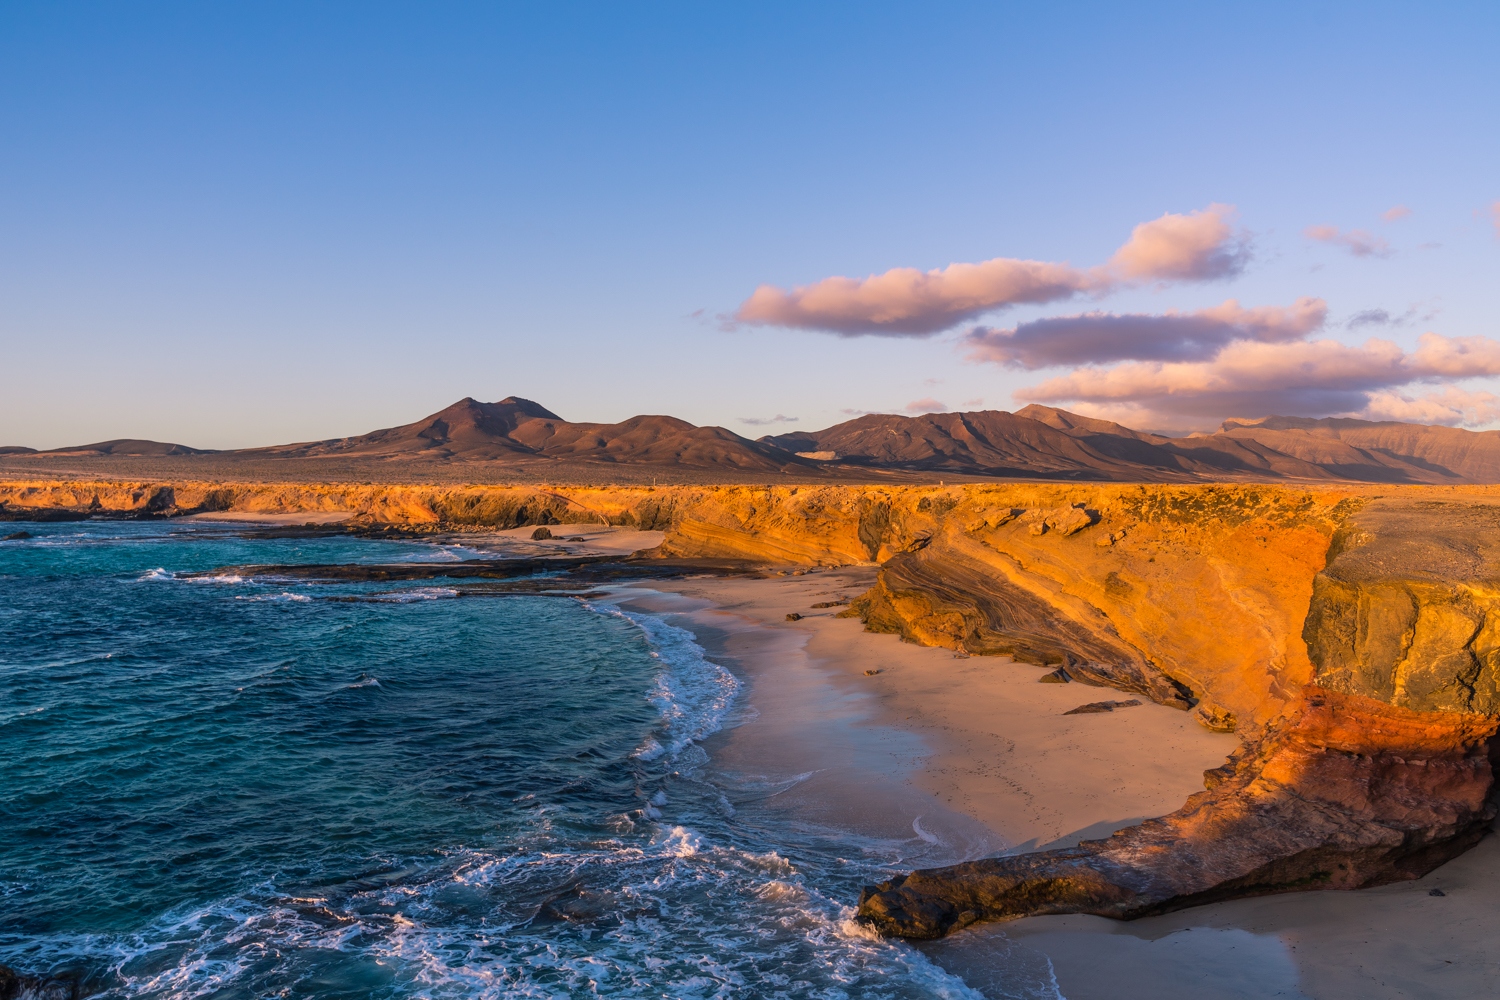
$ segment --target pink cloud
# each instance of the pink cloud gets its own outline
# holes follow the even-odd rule
[[[975,263],[955,263],[941,269],[898,268],[864,278],[832,277],[788,290],[763,284],[740,306],[734,318],[737,322],[827,331],[843,335],[927,336],[994,309],[1020,304],[1038,304],[1065,300],[1082,293],[1103,294],[1121,286],[1149,281],[1208,280],[1239,274],[1248,258],[1247,242],[1232,231],[1233,206],[1216,205],[1185,215],[1167,215],[1139,226],[1106,266],[1083,270],[1064,263],[1002,258]]]
[[[1216,203],[1203,210],[1184,215],[1164,214],[1160,218],[1136,226],[1129,241],[1110,259],[1113,270],[1126,280],[1208,280],[1231,277],[1242,271],[1248,260],[1248,248],[1245,238],[1236,236],[1231,227],[1235,207]]]
[[[1353,255],[1359,257],[1375,256],[1383,258],[1391,256],[1393,252],[1386,240],[1376,236],[1363,229],[1352,229],[1342,232],[1336,226],[1326,225],[1315,225],[1305,228],[1304,235],[1309,239],[1344,247]]]
[[[969,359],[1002,364],[1014,368],[1031,369],[1059,365],[1097,364],[1125,360],[1205,360],[1236,339],[1275,342],[1301,339],[1323,326],[1327,315],[1326,301],[1303,297],[1289,307],[1261,307],[1246,309],[1232,299],[1212,308],[1190,312],[1170,311],[1163,315],[1093,313],[1036,320],[1004,331],[976,326],[962,341],[970,348]]]
[[[1384,212],[1381,217],[1388,222],[1393,222],[1406,217],[1412,214],[1412,210],[1402,204],[1398,204]]]
[[[1462,424],[1477,425],[1492,422],[1500,418],[1500,398],[1493,393],[1448,387],[1444,391],[1415,398],[1393,392],[1377,392],[1370,395],[1368,405],[1356,415],[1365,419],[1452,425]]]
[[[1274,414],[1317,415],[1362,413],[1379,401],[1388,409],[1394,406],[1392,390],[1417,383],[1500,374],[1500,341],[1479,337],[1448,338],[1430,332],[1421,336],[1416,351],[1406,352],[1393,342],[1373,338],[1357,348],[1331,340],[1274,343],[1246,340],[1231,342],[1210,360],[1181,362],[1132,362],[1109,368],[1086,367],[1015,393],[1024,402],[1067,403],[1088,414],[1161,429],[1203,429],[1227,417],[1256,418]],[[1472,405],[1466,414],[1480,413]]]
[[[908,413],[917,414],[935,412],[947,412],[949,408],[946,404],[931,398],[923,398],[910,403],[904,408]]]
[[[1497,237],[1500,237],[1500,201],[1496,201],[1490,206],[1489,210],[1492,222],[1495,228]]]

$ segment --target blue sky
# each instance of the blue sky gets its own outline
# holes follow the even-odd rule
[[[1500,199],[1500,71],[1492,54],[1500,8],[1485,4],[1039,5],[561,5],[321,3],[4,3],[0,10],[0,442],[46,448],[126,435],[228,448],[336,436],[409,421],[462,397],[529,396],[571,420],[613,421],[650,411],[748,433],[829,426],[856,411],[900,411],[922,398],[954,408],[1018,408],[1014,392],[1069,373],[967,361],[960,341],[972,322],[920,336],[854,336],[725,321],[761,283],[788,289],[830,278],[1007,258],[1102,266],[1142,222],[1226,203],[1253,256],[1228,280],[1137,283],[1095,298],[1002,308],[973,320],[994,328],[1092,310],[1155,315],[1204,309],[1234,298],[1247,308],[1324,299],[1328,321],[1313,337],[1356,346],[1375,335],[1411,353],[1428,330],[1450,339],[1498,336],[1500,244],[1490,207]],[[1390,249],[1367,257],[1304,234],[1313,225],[1365,230]],[[1500,391],[1492,366],[1478,365],[1451,382],[1470,394]],[[1427,369],[1424,383],[1392,389],[1411,399],[1450,387]],[[1348,318],[1373,310],[1410,320],[1348,327]]]

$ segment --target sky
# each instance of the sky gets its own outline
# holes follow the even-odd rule
[[[1214,429],[1227,418],[1348,415],[1494,428],[1500,408],[1500,61],[1493,58],[1500,6],[1474,3],[1052,4],[396,4],[376,2],[69,3],[0,1],[0,443],[50,448],[131,436],[223,449],[343,436],[413,421],[461,398],[527,397],[571,420],[609,422],[659,412],[749,435],[824,428],[862,413],[1017,408],[1035,402],[1172,433]]]

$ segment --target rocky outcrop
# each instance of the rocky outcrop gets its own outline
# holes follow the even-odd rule
[[[6,966],[0,964],[0,1000],[76,1000],[84,994],[81,981],[71,977],[37,976],[21,974]]]
[[[1033,914],[1082,912],[1125,919],[1238,896],[1321,888],[1352,889],[1418,877],[1476,843],[1496,816],[1494,766],[1500,759],[1500,557],[1500,508],[1482,504],[1379,499],[1343,518],[1330,541],[1326,567],[1316,574],[1302,631],[1313,675],[1283,711],[1263,725],[1225,765],[1204,775],[1207,789],[1167,816],[1073,848],[922,871],[865,890],[860,915],[885,933],[914,938],[936,937],[975,921]],[[1208,683],[1202,693],[1216,696],[1218,684]]]
[[[1185,710],[1210,729],[1236,732],[1243,744],[1228,764],[1205,774],[1206,788],[1176,812],[1077,848],[918,872],[871,889],[861,903],[861,915],[886,933],[931,937],[973,921],[1034,913],[1085,912],[1125,918],[1238,895],[1315,888],[1354,888],[1419,875],[1475,842],[1492,818],[1493,762],[1500,703],[1500,488],[1334,487],[1295,490],[1256,485],[1024,484],[935,487],[744,486],[651,488],[446,487],[205,483],[50,482],[0,484],[0,500],[33,511],[184,511],[206,507],[262,512],[344,511],[361,524],[472,531],[589,522],[663,530],[658,559],[794,565],[880,565],[877,584],[848,608],[870,629],[969,654],[992,656],[995,670],[1035,670],[1037,678],[1104,686]]]

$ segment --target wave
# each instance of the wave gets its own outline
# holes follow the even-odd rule
[[[854,911],[807,884],[793,863],[777,854],[713,845],[688,827],[664,828],[646,845],[540,843],[512,853],[459,849],[425,870],[403,869],[309,892],[265,883],[246,893],[164,914],[135,935],[48,936],[30,944],[32,966],[66,967],[84,956],[109,963],[94,981],[104,988],[99,999],[303,994],[316,983],[316,994],[497,999],[603,995],[622,998],[762,996],[797,998],[848,996],[985,1000],[981,995],[904,943],[886,940],[853,919]],[[1020,999],[1057,995],[1025,992],[1006,995]]]
[[[647,761],[665,756],[675,757],[690,745],[703,739],[722,728],[741,685],[729,670],[710,660],[691,632],[669,624],[654,616],[628,612],[611,605],[596,605],[584,602],[590,610],[619,617],[631,622],[643,632],[651,648],[650,655],[660,663],[648,699],[661,713],[656,732],[646,738],[632,756]]]
[[[239,595],[234,599],[255,602],[310,602],[314,599],[310,596],[286,592],[277,594],[255,595]]]
[[[198,584],[239,584],[248,582],[246,577],[233,574],[220,574],[212,575],[179,577],[174,571],[169,571],[162,567],[156,567],[146,571],[136,578],[136,582],[147,582],[170,581]]]
[[[364,599],[369,601],[391,603],[409,603],[413,602],[454,598],[461,596],[459,591],[453,588],[433,587],[423,587],[399,591],[366,595]]]

